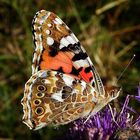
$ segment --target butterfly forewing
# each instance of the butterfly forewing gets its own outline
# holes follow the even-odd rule
[[[35,49],[33,60],[32,71],[33,74],[38,71],[44,69],[50,69],[59,71],[63,73],[71,74],[80,78],[84,80],[88,83],[91,83],[94,87],[96,84],[98,90],[102,89],[101,90],[101,94],[104,94],[104,91],[102,83],[99,76],[98,77],[98,83],[97,81],[95,85],[95,77],[97,80],[97,74],[94,74],[95,68],[94,68],[92,63],[85,50],[82,46],[79,41],[63,21],[57,16],[54,13],[45,11],[46,10],[40,10],[35,16],[32,23],[33,27],[33,33],[34,37]]]

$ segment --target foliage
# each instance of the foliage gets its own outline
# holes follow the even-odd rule
[[[43,139],[61,139],[62,134],[65,134],[67,126],[65,126],[58,128],[45,128],[39,131],[33,132],[28,129],[21,121],[22,115],[23,115],[22,108],[20,101],[23,95],[24,85],[31,74],[31,63],[33,50],[33,46],[31,24],[32,19],[36,12],[42,9],[52,11],[61,17],[78,37],[90,56],[104,81],[105,84],[116,84],[122,86],[124,92],[122,96],[126,96],[127,93],[136,94],[135,90],[140,78],[139,74],[140,64],[140,56],[138,55],[140,52],[140,36],[139,32],[140,28],[139,18],[140,10],[140,1],[122,0],[101,0],[103,1],[95,0],[78,1],[72,0],[65,1],[63,0],[54,0],[56,1],[44,0],[39,1],[37,0],[11,0],[0,0],[0,20],[1,18],[0,27],[0,70],[1,68],[0,80],[0,138],[13,139]],[[135,59],[123,75],[120,80],[116,83],[117,79],[126,66],[129,62],[134,53],[136,55]],[[140,112],[138,107],[138,112]]]

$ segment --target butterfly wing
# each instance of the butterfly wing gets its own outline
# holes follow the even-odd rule
[[[87,54],[85,50],[82,46],[79,41],[63,21],[57,16],[54,13],[43,10],[42,10],[38,12],[37,12],[34,18],[32,23],[33,27],[33,32],[35,48],[32,67],[32,74],[33,74],[40,70],[44,70],[46,69],[60,71],[60,72],[70,74],[74,76],[78,77],[91,84],[100,94],[104,94],[105,93],[103,85],[101,80],[90,59]]]
[[[79,80],[66,74],[60,73],[60,72],[45,70],[40,70],[40,71],[31,76],[31,77],[27,82],[25,86],[25,90],[23,100],[22,98],[22,103],[24,112],[23,121],[26,124],[32,129],[39,129],[47,125],[61,125],[66,124],[75,120],[81,117],[85,117],[89,115],[92,111],[96,104],[98,94],[96,93],[94,88],[89,84],[88,84],[84,81]]]
[[[23,106],[24,115],[23,116],[23,122],[28,125],[32,129],[36,130],[48,125],[61,125],[69,123],[79,118],[87,117],[88,118],[96,113],[101,109],[109,102],[114,99],[118,96],[118,89],[107,89],[106,96],[105,93],[104,88],[101,80],[99,74],[98,74],[86,52],[75,36],[65,24],[61,19],[51,12],[49,12],[42,10],[37,12],[33,20],[33,34],[34,38],[35,48],[32,67],[32,75],[25,85],[24,97],[21,102]]]

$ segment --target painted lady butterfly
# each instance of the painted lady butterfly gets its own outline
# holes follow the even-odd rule
[[[23,106],[24,115],[23,118],[23,122],[32,129],[36,130],[41,128],[47,125],[52,125],[54,126],[67,124],[79,118],[87,118],[96,113],[100,110],[108,103],[119,96],[120,88],[114,87],[104,88],[101,80],[98,74],[86,52],[78,40],[63,21],[58,17],[54,13],[42,10],[37,12],[34,18],[32,23],[33,27],[33,32],[35,47],[33,58],[32,69],[32,75],[25,85],[24,97],[21,102]]]

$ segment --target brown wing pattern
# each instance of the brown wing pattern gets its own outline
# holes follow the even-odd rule
[[[96,103],[96,99],[98,95],[96,93],[93,87],[83,81],[81,81],[66,74],[63,74],[59,72],[43,70],[38,72],[31,77],[26,84],[25,93],[24,97],[22,100],[22,104],[24,109],[24,113],[23,120],[30,128],[34,129],[38,129],[47,125],[55,125],[66,124],[75,120],[81,117],[85,117],[89,115],[89,114],[93,109]]]

